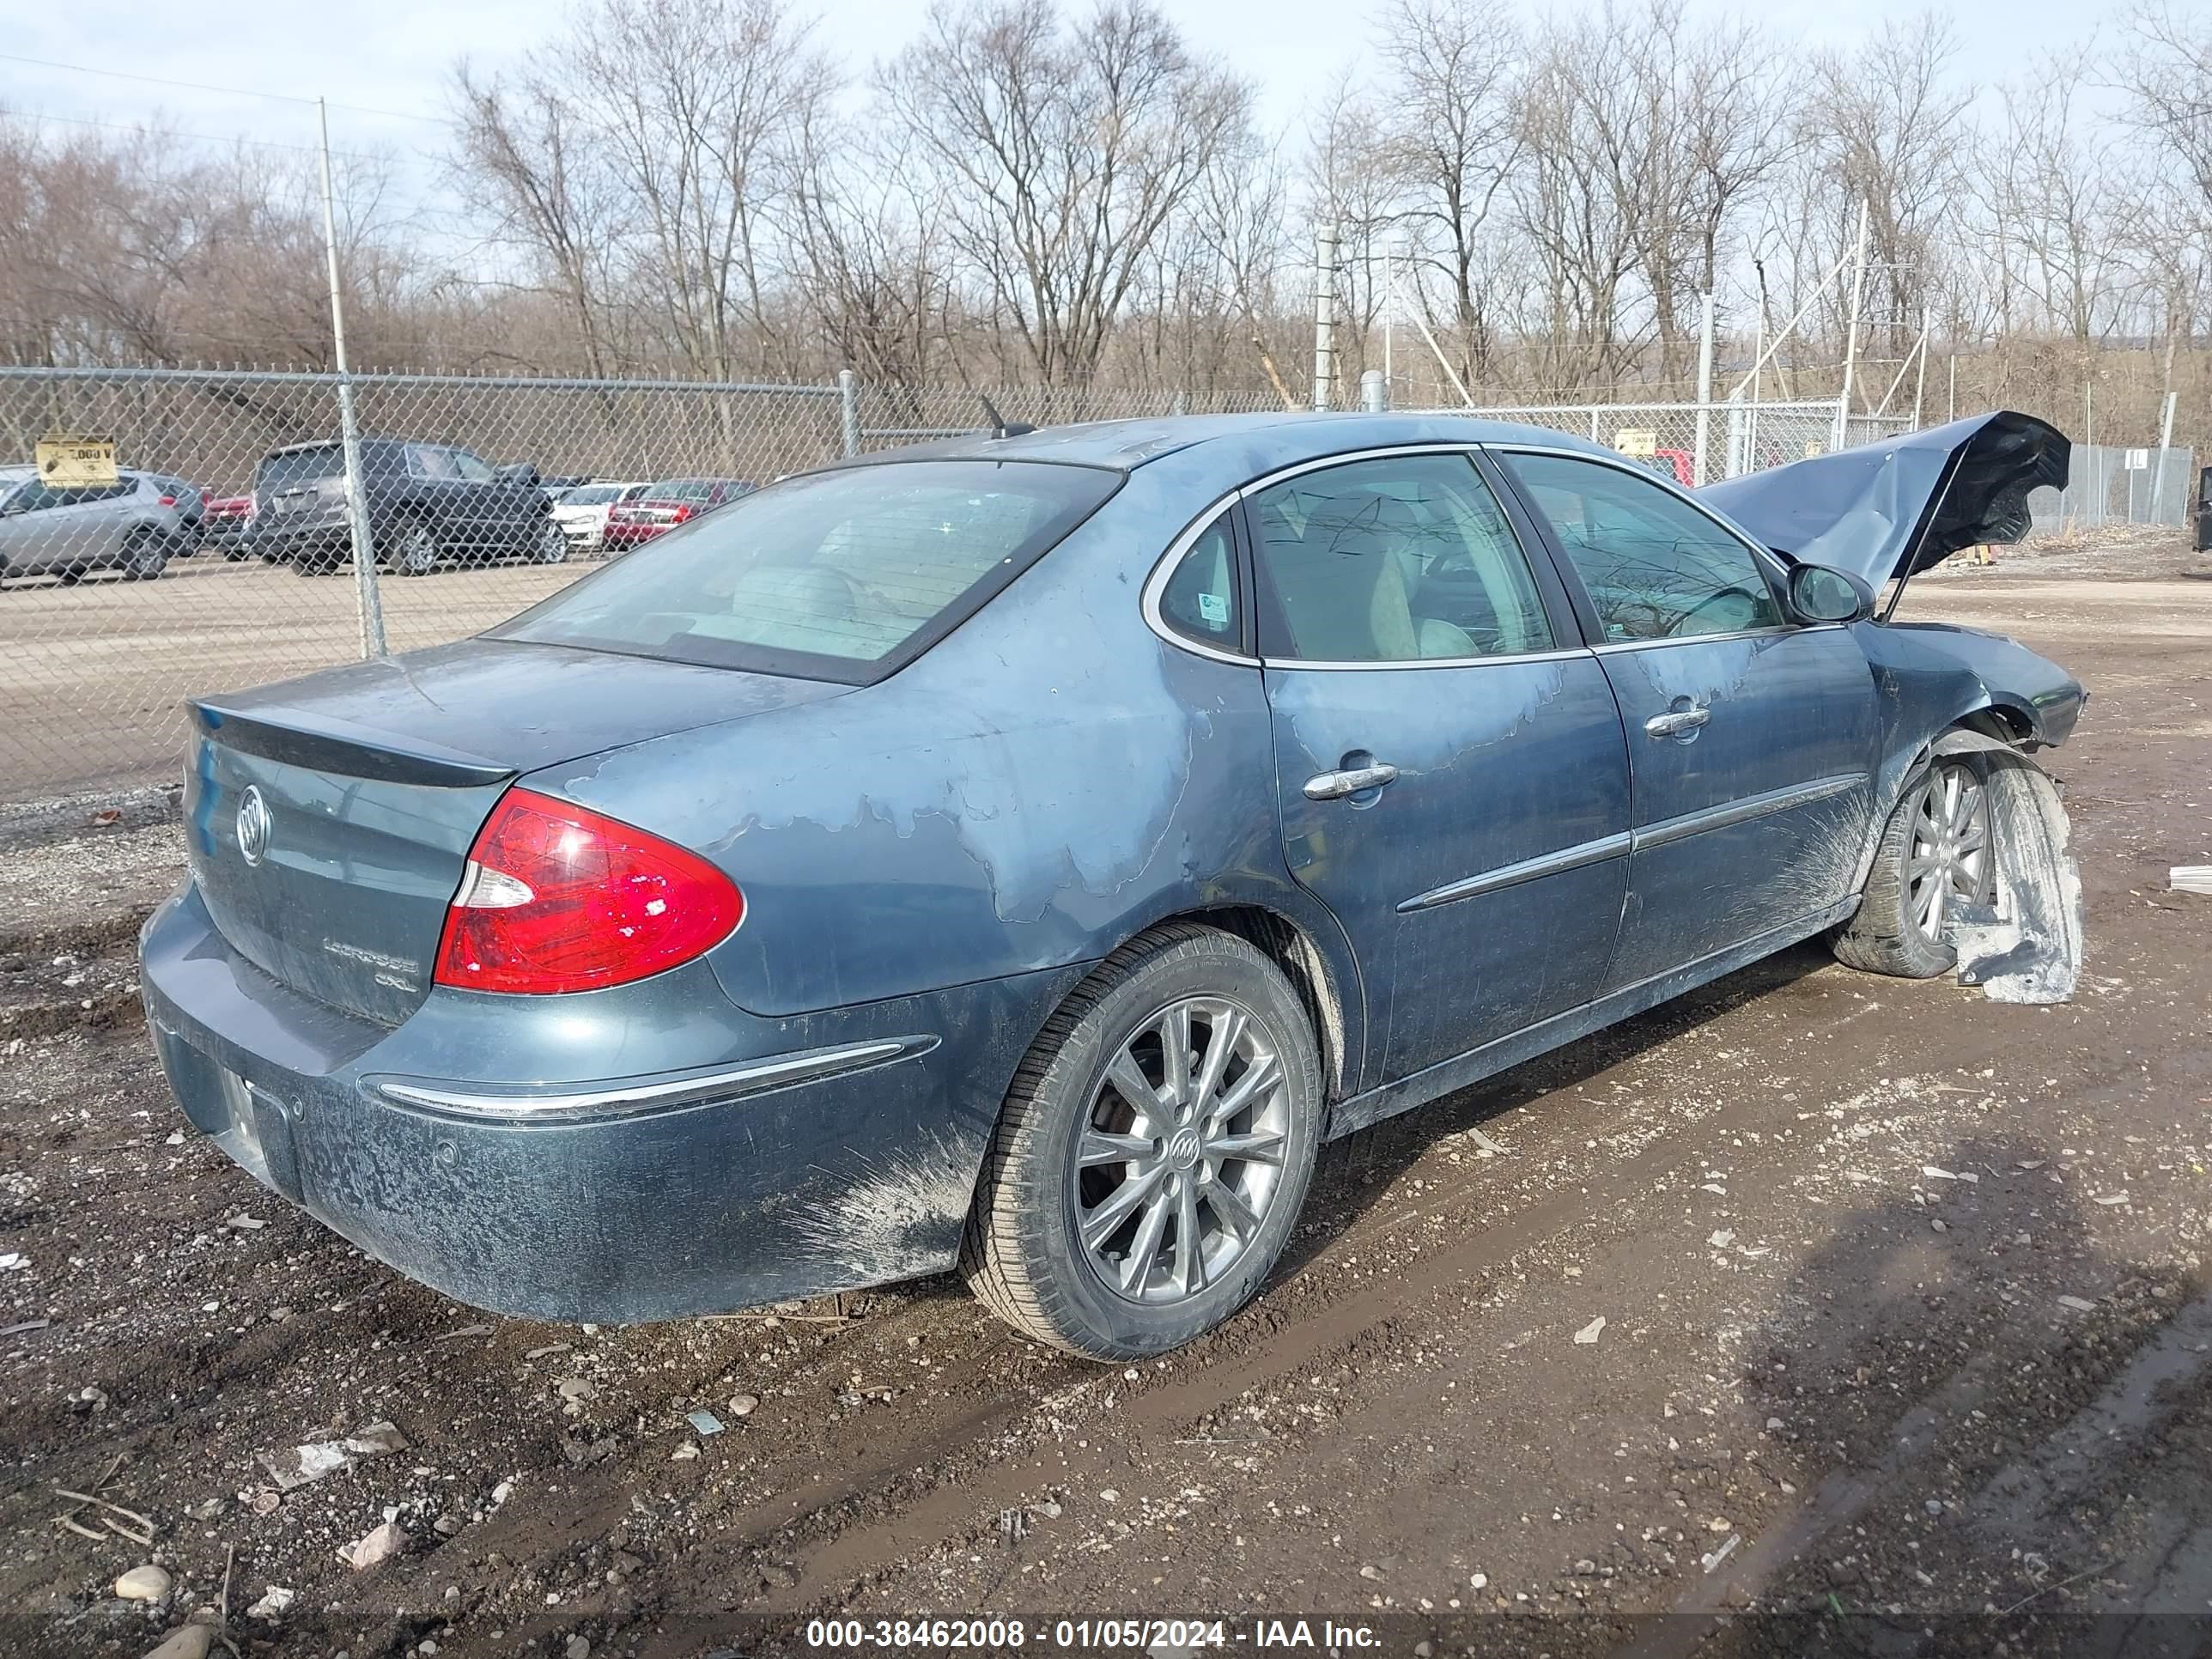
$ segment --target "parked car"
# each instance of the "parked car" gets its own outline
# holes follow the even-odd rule
[[[199,550],[204,537],[204,516],[210,493],[182,478],[158,473],[144,473],[144,477],[155,487],[163,505],[172,507],[178,518],[180,533],[179,541],[172,550],[172,556],[190,557]]]
[[[602,550],[610,511],[617,505],[636,500],[652,487],[648,483],[596,482],[579,485],[562,493],[553,503],[553,515],[574,550],[595,554]]]
[[[131,580],[152,580],[161,575],[167,560],[185,549],[187,537],[173,505],[153,476],[122,469],[112,484],[64,488],[45,483],[32,465],[0,468],[0,578],[51,575],[70,584],[96,570],[116,569]]]
[[[666,481],[648,485],[634,498],[611,507],[602,532],[602,546],[609,556],[624,553],[754,491],[755,484],[733,479],[689,478]]]
[[[2212,467],[2206,467],[2199,474],[2192,550],[2200,551],[2212,550]]]
[[[449,562],[480,563],[508,557],[559,563],[569,549],[533,469],[526,465],[492,467],[466,448],[439,444],[374,437],[358,441],[362,487],[373,547],[379,563],[401,575],[424,575]],[[272,450],[257,466],[247,548],[273,560],[290,562],[301,575],[330,573],[350,561],[343,446],[337,441],[321,441]]]
[[[1735,483],[1732,519],[1593,442],[1534,428],[1431,416],[1261,416],[1109,423],[895,451],[776,482],[471,640],[198,702],[184,807],[191,877],[143,934],[148,1025],[184,1110],[240,1164],[376,1258],[471,1304],[562,1322],[671,1319],[960,1267],[987,1303],[1030,1336],[1103,1359],[1159,1353],[1227,1317],[1261,1286],[1293,1228],[1320,1143],[1455,1091],[1805,939],[1832,934],[1845,960],[1909,976],[1944,972],[1991,895],[2037,916],[2065,857],[2020,809],[2050,784],[2023,752],[2069,736],[2085,695],[2066,672],[1994,634],[1873,622],[1875,589],[1976,540],[2024,530],[2026,489],[2065,478],[2067,441],[2026,416],[1989,416]],[[2066,969],[2063,915],[2016,951]]]
[[[238,561],[249,556],[247,542],[253,507],[253,496],[250,495],[210,497],[206,502],[203,532],[203,544],[222,551],[227,560]]]

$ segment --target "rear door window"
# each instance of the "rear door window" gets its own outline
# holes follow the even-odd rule
[[[971,614],[1099,506],[1118,488],[1121,474],[1099,468],[1037,462],[894,462],[800,477],[750,494],[544,600],[490,635],[865,684],[896,671]]]

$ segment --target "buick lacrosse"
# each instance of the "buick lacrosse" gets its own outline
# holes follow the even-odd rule
[[[189,1118],[249,1171],[380,1260],[469,1304],[542,1318],[622,1322],[684,1316],[953,1269],[1031,1337],[1104,1359],[1160,1352],[1221,1322],[1261,1286],[1299,1216],[1319,1146],[1816,935],[1856,967],[2065,995],[2079,947],[2062,811],[2027,751],[2067,738],[2085,696],[2066,672],[2002,637],[1891,617],[1905,580],[1957,549],[2023,532],[2027,489],[2065,479],[2067,441],[2039,421],[1998,414],[1689,492],[1630,459],[1559,433],[1432,416],[1255,416],[1007,430],[834,465],[764,487],[463,642],[195,702],[185,804],[191,878],[144,929],[144,994],[162,1066]]]

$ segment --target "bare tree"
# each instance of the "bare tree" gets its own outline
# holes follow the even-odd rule
[[[883,97],[941,179],[950,243],[980,276],[1024,348],[1032,369],[1048,386],[1087,384],[1150,254],[1218,155],[1243,140],[1250,124],[1250,88],[1218,65],[1193,54],[1166,15],[1144,0],[1104,0],[1081,26],[1069,28],[1049,0],[973,0],[933,8],[921,38],[892,59],[878,80]]]

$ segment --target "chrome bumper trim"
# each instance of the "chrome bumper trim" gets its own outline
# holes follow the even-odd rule
[[[369,1078],[363,1084],[392,1103],[441,1115],[514,1121],[571,1121],[665,1110],[709,1101],[733,1099],[910,1058],[934,1049],[939,1040],[932,1035],[877,1040],[780,1055],[705,1073],[611,1082],[599,1086],[457,1085],[417,1079]]]

